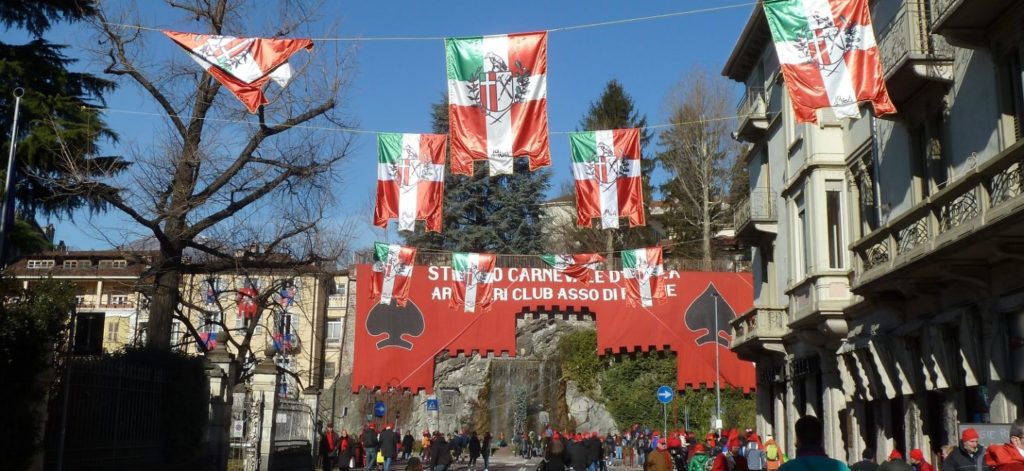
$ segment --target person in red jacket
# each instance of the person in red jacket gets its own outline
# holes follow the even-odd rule
[[[1011,425],[1009,433],[1009,443],[1001,445],[993,445],[988,448],[985,453],[985,465],[999,471],[1007,469],[1012,465],[1019,465],[1024,464],[1024,417],[1016,421]]]
[[[739,432],[733,429],[728,436],[727,446],[726,450],[716,456],[712,467],[712,471],[748,471],[746,459],[739,454],[741,446],[739,438]]]
[[[909,459],[910,463],[915,471],[934,471],[934,467],[929,463],[925,461],[925,457],[921,449],[912,449],[909,454]]]

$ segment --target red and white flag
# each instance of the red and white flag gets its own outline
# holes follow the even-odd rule
[[[658,246],[625,251],[621,252],[624,276],[627,281],[627,289],[631,302],[639,302],[644,307],[652,307],[655,299],[664,299],[665,293],[663,279],[664,271],[662,259],[662,248]]]
[[[455,309],[462,307],[463,312],[475,312],[478,306],[483,310],[488,310],[492,301],[492,283],[496,257],[492,254],[470,253],[452,253],[453,293],[451,305]]]
[[[282,87],[286,86],[291,77],[291,69],[287,62],[290,56],[302,49],[312,50],[313,44],[310,39],[286,39],[242,38],[170,31],[166,30],[162,32],[188,52],[189,56],[198,63],[242,102],[250,113],[255,113],[259,106],[268,103],[262,91],[269,80],[273,80]]]
[[[410,231],[414,230],[416,220],[425,220],[427,231],[441,232],[444,183],[444,164],[446,139],[445,135],[420,134],[379,133],[378,138],[378,167],[376,204],[374,214],[374,225],[385,228],[391,218],[398,218],[398,230]]]
[[[590,228],[592,218],[599,217],[603,229],[619,228],[620,217],[627,217],[631,227],[645,225],[645,213],[643,204],[641,164],[641,153],[639,128],[570,133],[572,168],[576,186],[578,226]]]
[[[482,160],[489,161],[489,175],[513,174],[513,158],[528,156],[530,171],[550,165],[546,92],[547,46],[547,33],[539,32],[477,37],[451,38],[445,39],[449,101],[449,117],[451,140],[451,169],[453,173],[473,176],[473,161]]]
[[[605,259],[602,255],[594,253],[589,253],[585,254],[564,254],[544,255],[540,257],[549,265],[557,271],[584,283],[587,283],[593,280],[594,273],[598,267]]]
[[[792,101],[797,122],[817,123],[816,109],[831,107],[837,118],[860,117],[859,102],[868,101],[873,104],[875,115],[880,116],[897,112],[887,92],[867,0],[766,0],[764,8],[788,91]]]
[[[374,251],[374,261],[371,278],[371,299],[378,300],[379,304],[389,305],[393,299],[398,306],[405,306],[407,302],[416,252],[416,248],[398,245],[375,242]]]

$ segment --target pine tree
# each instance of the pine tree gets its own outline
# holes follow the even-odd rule
[[[87,207],[95,212],[106,207],[101,199],[88,195],[71,195],[56,183],[57,177],[72,168],[92,175],[117,172],[125,168],[125,164],[120,158],[95,156],[103,139],[116,140],[116,135],[106,124],[96,107],[102,104],[102,94],[114,89],[114,82],[89,74],[69,70],[76,61],[63,54],[67,46],[53,44],[42,37],[55,21],[81,21],[96,14],[94,2],[82,0],[50,0],[43,2],[23,0],[8,0],[0,8],[0,24],[25,30],[34,39],[24,44],[13,44],[0,41],[0,90],[5,90],[0,96],[0,127],[3,131],[2,156],[7,156],[13,117],[14,99],[11,93],[17,86],[24,89],[20,111],[17,141],[15,197],[22,213],[31,216],[37,213],[70,215],[76,208]]]
[[[651,226],[650,212],[653,188],[650,178],[655,165],[655,160],[645,155],[641,162],[644,204],[648,226],[632,228],[623,225],[617,230],[600,230],[596,224],[593,228],[578,228],[575,217],[554,229],[558,237],[552,237],[553,246],[551,251],[592,252],[607,252],[652,245],[658,242],[658,236]],[[652,133],[646,129],[648,119],[636,110],[634,101],[625,91],[623,86],[617,80],[610,80],[606,86],[600,97],[591,104],[587,114],[580,120],[579,129],[589,131],[634,128],[640,128],[641,151],[645,153],[652,139]],[[563,196],[574,195],[574,188],[564,188]]]
[[[540,205],[550,184],[550,173],[547,169],[529,172],[527,159],[516,159],[513,175],[489,176],[486,165],[476,165],[472,177],[458,176],[446,171],[442,230],[440,234],[426,232],[419,226],[415,232],[404,233],[405,243],[423,249],[524,254],[540,254],[543,250],[543,234]],[[447,97],[432,105],[432,128],[434,133],[449,134]]]

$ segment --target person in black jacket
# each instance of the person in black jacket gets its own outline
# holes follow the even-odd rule
[[[366,467],[368,471],[375,468],[377,451],[379,447],[378,435],[374,423],[371,422],[366,429],[364,429],[361,442],[365,451]]]
[[[869,447],[862,451],[862,460],[850,466],[851,471],[877,471],[879,465],[874,462],[875,451]]]
[[[543,471],[565,471],[569,460],[568,450],[566,445],[559,433],[555,431],[547,442],[544,452],[543,463]]]
[[[485,432],[483,438],[481,445],[481,452],[483,459],[484,471],[489,471],[489,460],[492,448],[492,437],[490,432]]]
[[[590,467],[591,451],[588,446],[589,439],[584,439],[583,434],[579,434],[574,442],[570,446],[568,452],[570,461],[570,465],[573,471],[585,471]]]
[[[402,460],[408,461],[411,456],[413,449],[414,443],[414,439],[410,432],[406,431],[402,441]]]
[[[397,452],[399,439],[397,435],[392,428],[392,425],[389,423],[385,425],[385,429],[379,434],[378,439],[379,452],[383,455],[384,459],[383,467],[383,471],[390,471],[391,465],[397,456]]]
[[[430,471],[446,471],[452,462],[452,456],[449,450],[449,446],[444,437],[438,432],[436,432],[430,446]]]
[[[477,459],[478,459],[481,451],[481,444],[476,432],[477,431],[472,431],[468,443],[469,458],[468,469],[471,471],[475,471]]]
[[[599,462],[602,457],[602,444],[596,433],[590,433],[592,434],[583,441],[588,452],[587,456],[588,462],[588,469],[591,471],[597,471],[599,468]]]
[[[950,453],[948,457],[943,461],[942,471],[989,471],[992,469],[984,465],[984,447],[978,443],[979,433],[973,428],[967,428],[962,433],[960,447]]]

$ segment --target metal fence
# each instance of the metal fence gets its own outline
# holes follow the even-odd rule
[[[53,470],[62,459],[63,470],[112,469],[158,462],[162,459],[160,416],[164,403],[163,393],[167,380],[163,371],[157,368],[128,363],[120,359],[70,358],[65,366],[67,370],[66,382],[50,407],[47,447],[47,467]]]

